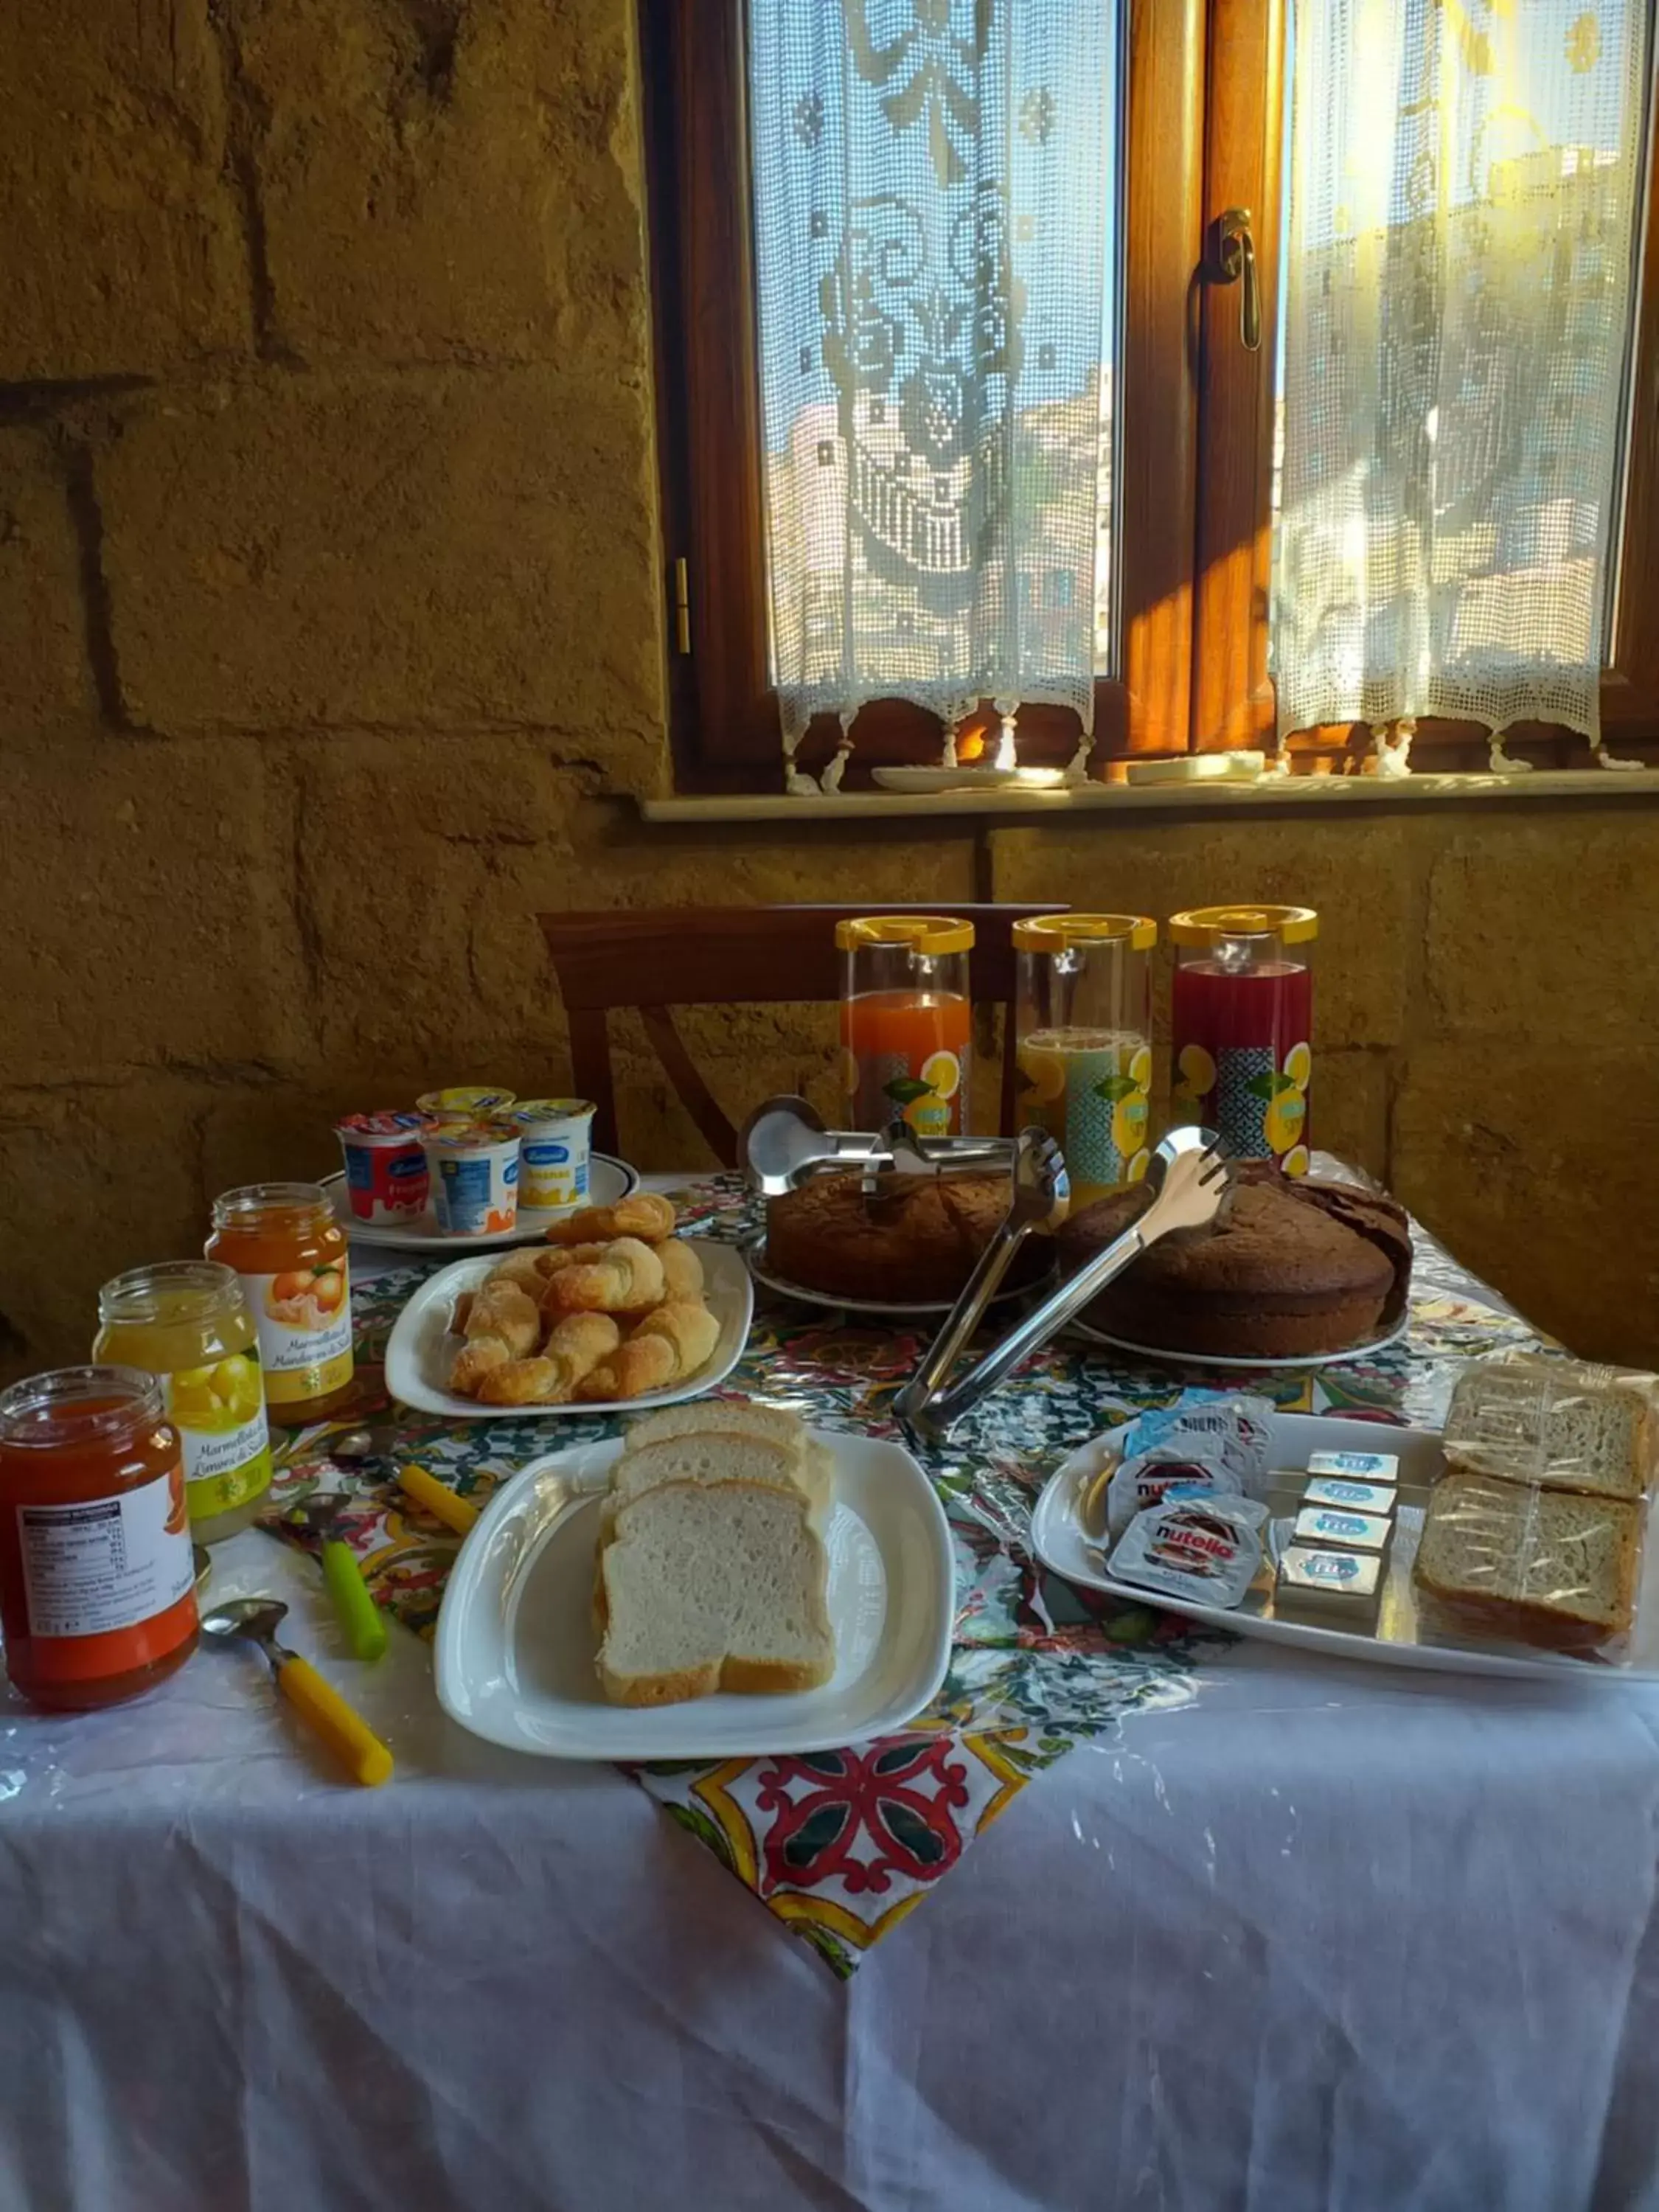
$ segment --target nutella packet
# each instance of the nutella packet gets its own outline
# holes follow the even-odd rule
[[[1260,1568],[1263,1554],[1261,1530],[1268,1510],[1262,1503],[1243,1496],[1175,1496],[1137,1516],[1113,1550],[1108,1565],[1114,1578],[1178,1601],[1230,1609],[1241,1602]]]
[[[1122,1535],[1138,1514],[1176,1492],[1239,1497],[1261,1487],[1268,1465],[1270,1401],[1247,1395],[1188,1392],[1173,1407],[1142,1414],[1118,1432],[1121,1460],[1108,1494],[1108,1528],[1113,1537]]]

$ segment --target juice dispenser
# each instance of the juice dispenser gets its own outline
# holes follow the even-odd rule
[[[1174,1072],[1172,1109],[1176,1121],[1196,1121],[1213,1127],[1237,1158],[1274,1158],[1287,1175],[1305,1175],[1309,1165],[1312,980],[1310,953],[1317,933],[1317,914],[1302,906],[1238,906],[1198,908],[1172,916],[1169,931],[1176,951],[1172,1011]]]
[[[1021,1126],[1036,1123],[1055,1139],[1066,1158],[1074,1209],[1145,1176],[1149,1158],[1149,1096],[1152,1065],[1149,966],[1158,930],[1152,920],[1134,915],[1066,914],[1021,921],[1012,928],[1017,964],[1017,1060],[1020,1078],[1017,1111]]]
[[[841,1036],[842,1080],[850,1129],[877,1132],[900,1117],[921,1135],[939,1137],[967,1133],[971,1054],[969,958],[975,936],[971,922],[944,916],[900,915],[861,918],[836,924],[836,943],[842,955]]]

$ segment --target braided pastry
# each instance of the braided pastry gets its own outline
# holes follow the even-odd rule
[[[580,1311],[639,1312],[660,1302],[665,1293],[664,1266],[655,1250],[636,1239],[622,1237],[606,1246],[601,1257],[590,1264],[573,1266],[560,1270],[550,1280],[542,1302],[542,1311],[551,1320]]]

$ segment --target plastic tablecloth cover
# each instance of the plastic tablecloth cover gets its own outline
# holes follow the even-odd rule
[[[343,1656],[310,1559],[251,1531],[216,1554],[215,1595],[265,1589],[292,1605],[294,1638],[366,1711],[398,1756],[394,1784],[375,1793],[340,1787],[277,1708],[252,1654],[204,1653],[161,1692],[126,1711],[59,1720],[0,1698],[0,2049],[9,2125],[0,2130],[0,2208],[245,2207],[588,2208],[689,2201],[729,2207],[1285,2208],[1659,2208],[1659,1695],[1319,1665],[1274,1648],[1212,1639],[1158,1668],[1158,1692],[1096,1716],[849,1981],[834,1975],[625,1776],[514,1757],[465,1736],[435,1710],[426,1645],[402,1629],[373,1671]],[[996,1534],[1079,1430],[1068,1423],[1013,1490],[975,1485],[966,1522]],[[1482,1302],[1426,1245],[1419,1294]]]

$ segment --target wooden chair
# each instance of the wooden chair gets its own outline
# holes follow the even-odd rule
[[[611,1008],[637,1008],[659,1060],[696,1127],[724,1166],[736,1166],[738,1134],[692,1060],[668,1010],[675,1006],[835,1002],[840,995],[841,969],[834,933],[837,921],[870,913],[946,913],[975,921],[977,941],[970,960],[970,988],[975,1005],[1000,1003],[1006,1008],[1001,1124],[1012,1128],[1015,1079],[1012,925],[1021,918],[1068,910],[1064,905],[964,905],[946,900],[923,905],[783,905],[732,908],[665,908],[544,914],[537,917],[552,957],[568,1018],[576,1091],[596,1103],[595,1148],[615,1153],[618,1135],[606,1016]]]

